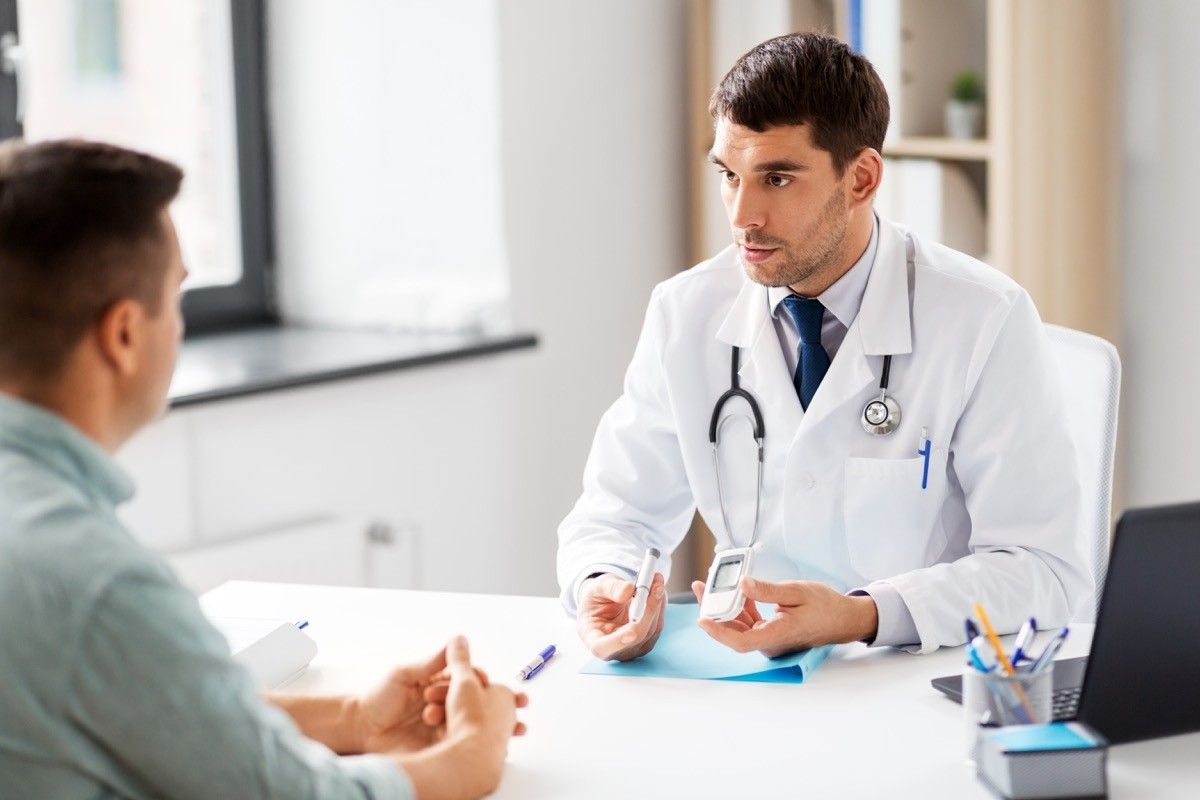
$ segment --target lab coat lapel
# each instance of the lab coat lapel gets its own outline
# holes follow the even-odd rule
[[[886,220],[881,218],[879,247],[863,297],[861,307],[804,417],[802,425],[805,430],[810,429],[860,393],[870,383],[878,381],[882,368],[882,359],[868,357],[911,353],[910,281],[908,271],[908,244],[905,233]]]
[[[742,387],[750,392],[759,404],[764,417],[766,442],[786,442],[790,443],[800,423],[802,412],[770,314],[767,288],[746,279],[730,311],[718,331],[716,338],[725,344],[742,348],[739,377]]]

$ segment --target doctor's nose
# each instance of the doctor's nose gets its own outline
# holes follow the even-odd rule
[[[748,230],[762,227],[765,223],[765,215],[760,204],[756,202],[752,194],[739,187],[727,195],[726,209],[731,227],[737,230]]]

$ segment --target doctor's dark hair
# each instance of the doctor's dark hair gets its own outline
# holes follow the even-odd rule
[[[0,144],[0,378],[43,379],[54,377],[85,334],[115,302],[130,297],[154,315],[160,312],[167,261],[157,256],[165,234],[159,214],[177,196],[183,175],[179,167],[153,156],[102,143],[68,140],[28,144],[13,140]]]
[[[840,175],[859,152],[868,147],[881,152],[889,118],[889,102],[884,85],[870,62],[836,38],[816,31],[784,35],[764,41],[740,57],[718,85],[710,100],[709,111],[714,121],[724,118],[760,133],[773,126],[809,124],[815,146],[831,153],[835,169]]]

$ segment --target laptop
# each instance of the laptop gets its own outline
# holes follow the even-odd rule
[[[1055,719],[1075,719],[1085,722],[1115,744],[1200,730],[1200,503],[1126,511],[1118,522],[1089,657],[1055,661],[1053,710]],[[961,675],[934,678],[931,685],[958,703],[962,700]]]

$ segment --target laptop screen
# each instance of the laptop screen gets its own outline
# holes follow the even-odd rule
[[[1200,503],[1128,511],[1122,515],[1117,529],[1077,716],[1115,743],[1163,736],[1200,729]]]

